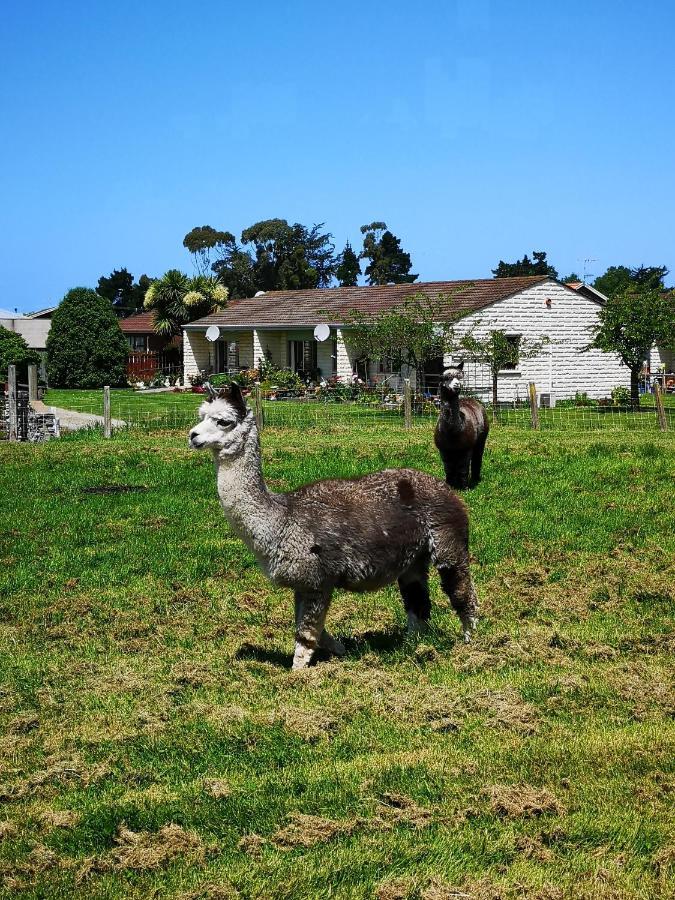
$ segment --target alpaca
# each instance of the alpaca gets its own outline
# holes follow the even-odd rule
[[[434,440],[443,462],[447,482],[452,488],[461,489],[468,488],[470,483],[477,484],[480,479],[483,454],[489,431],[488,417],[483,406],[478,400],[467,398],[459,399],[464,361],[444,371],[440,389],[441,409],[434,436]]]
[[[345,655],[345,647],[326,632],[324,625],[333,590],[341,588],[357,592],[373,591],[398,580],[411,632],[423,627],[429,619],[431,607],[428,583],[430,562],[438,569],[442,586],[460,620],[467,643],[477,620],[477,600],[469,571],[468,516],[464,503],[443,482],[430,475],[410,469],[390,469],[351,479],[326,479],[284,494],[269,492],[262,475],[260,447],[256,422],[236,383],[216,393],[209,385],[209,399],[199,408],[200,422],[189,432],[189,447],[211,449],[214,460],[219,498],[226,517],[234,532],[246,543],[273,584],[294,590],[296,635],[293,669],[306,668],[318,646],[336,655]]]

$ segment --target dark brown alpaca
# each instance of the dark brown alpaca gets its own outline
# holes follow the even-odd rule
[[[457,365],[446,370],[440,387],[441,409],[434,436],[435,443],[443,462],[447,482],[452,488],[465,489],[480,480],[483,453],[489,430],[488,419],[484,408],[479,401],[469,398],[459,399],[459,393],[463,376],[463,361]]]
[[[407,469],[390,469],[351,479],[331,479],[306,485],[288,493],[272,493],[263,480],[258,432],[253,414],[235,384],[207,400],[200,408],[201,421],[190,431],[190,447],[212,450],[221,505],[234,532],[245,541],[272,582],[295,592],[296,643],[293,668],[307,667],[317,647],[342,655],[345,648],[325,631],[325,619],[335,588],[365,593],[398,582],[411,631],[429,620],[431,605],[428,582],[430,565],[437,569],[443,589],[460,619],[465,637],[468,641],[477,618],[477,601],[469,570],[468,517],[465,505],[443,482],[423,472]]]

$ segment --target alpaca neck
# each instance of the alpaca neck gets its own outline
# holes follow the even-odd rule
[[[233,529],[245,542],[263,564],[269,560],[284,518],[285,508],[281,498],[268,490],[263,478],[258,433],[252,415],[241,446],[234,453],[214,452],[214,460],[217,477],[218,496],[226,517]]]
[[[463,421],[460,410],[459,393],[451,392],[449,397],[443,404],[442,410],[444,422],[448,428],[455,430],[463,428]]]

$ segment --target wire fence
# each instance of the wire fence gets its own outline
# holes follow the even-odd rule
[[[263,428],[277,428],[337,430],[371,428],[383,425],[404,428],[418,425],[431,426],[439,416],[438,399],[425,396],[410,396],[407,415],[405,398],[379,399],[375,394],[364,398],[330,401],[309,393],[299,396],[280,396],[278,392],[253,391],[247,399]],[[558,430],[592,431],[613,429],[652,432],[665,428],[675,432],[675,397],[665,397],[665,407],[661,418],[653,395],[642,395],[639,408],[591,403],[576,406],[573,401],[563,401],[552,407],[537,407],[535,424],[531,405],[523,401],[499,404],[494,413],[490,405],[486,405],[488,416],[496,427],[525,429]],[[111,429],[174,430],[186,431],[198,421],[198,410],[206,395],[193,391],[112,389],[110,393]],[[49,390],[44,397],[44,404],[58,417],[62,433],[82,429],[104,429],[104,390]],[[0,437],[6,418],[6,405],[0,400]]]

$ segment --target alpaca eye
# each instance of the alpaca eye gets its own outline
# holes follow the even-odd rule
[[[233,427],[234,423],[228,420],[222,419],[217,419],[216,424],[223,429],[227,429]]]

